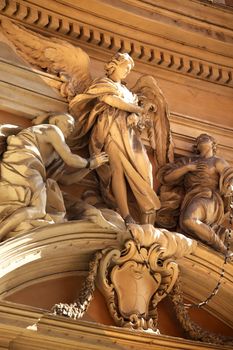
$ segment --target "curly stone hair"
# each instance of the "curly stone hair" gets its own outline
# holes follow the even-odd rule
[[[207,134],[203,134],[205,133],[201,134],[196,138],[195,143],[193,147],[193,151],[197,154],[199,153],[198,149],[198,145],[201,140],[203,137],[208,138],[212,143],[212,147],[213,153],[215,156],[217,148],[217,143],[215,139],[211,136]]]
[[[133,60],[128,53],[119,53],[119,52],[115,54],[107,64],[106,62],[104,69],[105,67],[106,74],[108,77],[112,75],[115,70],[117,66],[118,66],[122,63],[126,61],[127,61],[131,64],[131,68],[135,67],[134,66],[134,62]]]
[[[58,116],[61,115],[67,116],[71,118],[73,118],[69,113],[63,112],[47,112],[42,114],[41,114],[36,117],[32,120],[32,125],[47,124],[53,123],[52,120]]]

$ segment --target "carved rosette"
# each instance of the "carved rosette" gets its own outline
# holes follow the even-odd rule
[[[178,264],[170,258],[164,258],[164,249],[157,242],[148,247],[143,246],[137,242],[130,240],[127,241],[123,250],[115,249],[105,250],[99,266],[97,277],[97,286],[105,297],[110,313],[115,322],[119,326],[135,329],[152,330],[158,332],[157,325],[157,305],[172,289],[178,277]]]

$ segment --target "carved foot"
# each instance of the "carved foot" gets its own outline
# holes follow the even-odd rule
[[[131,224],[136,224],[135,220],[133,219],[131,215],[127,215],[124,219],[126,227],[127,226]]]

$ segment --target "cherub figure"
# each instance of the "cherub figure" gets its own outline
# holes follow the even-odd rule
[[[176,162],[165,166],[159,171],[159,177],[162,183],[167,187],[165,192],[161,194],[162,204],[162,208],[158,214],[157,220],[160,221],[160,214],[164,215],[168,215],[168,210],[172,215],[172,208],[175,209],[173,213],[177,214],[179,207],[179,224],[182,231],[206,243],[211,246],[216,250],[226,254],[227,252],[227,247],[224,241],[225,236],[220,234],[223,230],[220,229],[225,216],[224,199],[232,194],[233,190],[233,170],[224,159],[216,156],[216,143],[213,137],[206,134],[202,134],[196,138],[195,146],[196,156],[182,158]]]
[[[117,208],[127,224],[134,222],[129,206],[128,190],[132,193],[141,215],[139,222],[144,223],[154,223],[155,212],[159,209],[160,203],[159,199],[153,188],[153,181],[152,166],[144,146],[144,142],[153,150],[156,163],[160,166],[172,160],[172,147],[168,117],[167,104],[153,77],[149,76],[140,78],[133,89],[134,93],[127,88],[123,82],[134,65],[133,59],[126,53],[118,53],[105,65],[106,77],[94,80],[90,77],[89,60],[88,55],[80,49],[60,40],[52,38],[48,39],[7,22],[3,20],[2,27],[4,33],[17,48],[19,52],[28,62],[61,76],[62,82],[60,89],[61,94],[69,100],[70,112],[76,120],[74,131],[70,138],[69,143],[73,151],[89,146],[90,155],[97,155],[104,151],[108,154],[109,162],[97,170],[103,198],[110,208]]]
[[[54,114],[48,118],[48,124],[40,124],[21,130],[13,128],[12,135],[8,136],[6,149],[4,150],[0,164],[0,239],[8,238],[10,233],[26,222],[30,225],[30,221],[40,221],[50,223],[64,219],[65,209],[61,192],[55,180],[48,177],[49,169],[56,162],[57,169],[60,164],[59,157],[64,165],[64,163],[73,168],[86,169],[86,173],[108,161],[107,155],[104,152],[88,160],[72,153],[64,140],[72,133],[74,126],[74,118],[68,114]],[[65,171],[59,168],[59,176],[66,177]],[[54,210],[48,210],[49,206]],[[76,177],[73,173],[72,178]],[[87,175],[83,172],[83,176]]]

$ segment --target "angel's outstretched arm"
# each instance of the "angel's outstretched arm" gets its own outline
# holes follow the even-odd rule
[[[54,125],[50,125],[49,127],[44,130],[44,139],[50,144],[51,144],[54,149],[57,153],[67,165],[76,168],[80,168],[80,169],[84,168],[88,165],[88,161],[84,158],[72,153],[70,149],[66,143],[63,135],[59,128]]]
[[[101,96],[101,101],[102,101],[109,105],[113,107],[120,108],[118,109],[124,110],[131,113],[139,113],[139,114],[143,112],[143,109],[139,106],[136,104],[125,101],[124,99],[118,96],[114,95],[106,95],[102,97]]]
[[[61,178],[58,179],[59,183],[63,184],[64,185],[70,185],[79,183],[83,178],[89,174],[91,170],[93,170],[97,168],[108,161],[108,157],[106,153],[102,152],[101,154],[95,155],[88,160],[88,168],[80,169],[78,171],[66,173],[67,172],[63,172]]]
[[[45,133],[44,139],[50,144],[51,144],[57,153],[68,166],[75,168],[81,169],[85,168],[94,169],[108,161],[107,153],[103,152],[96,156],[88,160],[76,154],[72,153],[68,145],[66,144],[64,136],[61,131],[57,126],[53,125],[49,125],[45,130],[44,128],[44,135]]]

